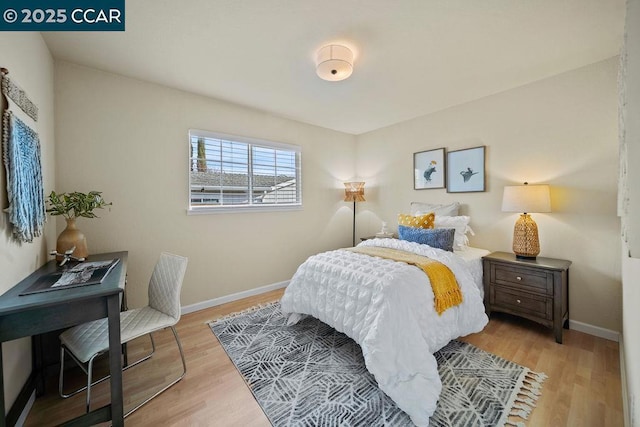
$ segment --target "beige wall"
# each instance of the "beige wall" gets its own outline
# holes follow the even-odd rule
[[[476,236],[471,238],[471,245],[497,251],[511,251],[513,225],[519,215],[500,212],[503,186],[525,182],[551,184],[553,213],[533,215],[540,229],[541,256],[569,259],[573,262],[570,272],[570,319],[616,331],[621,331],[621,280],[619,220],[616,214],[617,176],[617,106],[616,83],[618,58],[605,61],[512,90],[359,136],[357,140],[357,174],[367,182],[368,192],[367,203],[360,204],[358,218],[361,235],[379,230],[382,219],[395,226],[398,212],[407,212],[411,201],[447,202],[457,200],[464,204],[463,213],[471,215]],[[412,165],[414,152],[442,147],[455,150],[486,145],[487,191],[479,193],[448,193],[444,190],[413,190]]]
[[[62,62],[56,62],[57,166],[57,191],[103,191],[105,199],[113,202],[112,210],[99,213],[100,219],[80,219],[78,225],[87,235],[90,252],[129,250],[128,298],[132,306],[145,305],[148,279],[160,251],[168,251],[188,256],[189,263],[182,294],[182,305],[188,305],[290,279],[298,265],[309,255],[323,250],[348,245],[351,240],[350,206],[341,201],[343,181],[350,178],[354,170],[355,137],[273,116],[266,113],[160,86]],[[200,129],[294,144],[302,146],[303,209],[299,211],[201,215],[187,215],[188,162],[189,150],[187,134],[190,128]]]
[[[53,60],[40,34],[27,32],[3,32],[0,36],[0,56],[3,66],[9,70],[11,78],[23,88],[30,98],[39,107],[39,117],[36,130],[40,137],[44,190],[47,195],[54,186],[54,137]],[[47,249],[55,246],[55,225],[51,220],[46,224],[44,235],[35,239],[33,243],[18,244],[11,237],[11,232],[7,214],[0,212],[0,294],[12,287],[48,260]],[[16,397],[31,371],[30,338],[3,343],[3,366],[5,386],[5,402],[7,410]],[[6,173],[3,163],[0,167],[0,210],[8,206],[6,187]]]

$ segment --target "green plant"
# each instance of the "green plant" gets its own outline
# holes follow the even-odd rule
[[[102,197],[101,192],[93,191],[86,193],[76,192],[56,194],[53,190],[48,198],[48,207],[47,212],[54,216],[61,215],[67,219],[74,219],[78,217],[93,218],[98,217],[92,212],[96,209],[101,209],[107,206],[111,206],[113,203],[107,203]]]

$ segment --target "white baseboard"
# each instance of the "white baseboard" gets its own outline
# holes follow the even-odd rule
[[[616,342],[620,342],[620,334],[619,332],[603,328],[585,323],[573,320],[569,320],[570,329],[589,334],[595,336],[610,340]]]
[[[287,281],[280,282],[241,292],[217,298],[186,306],[181,308],[181,313],[186,314],[208,308],[213,307],[241,299],[257,295],[286,287],[289,283],[288,279]]]

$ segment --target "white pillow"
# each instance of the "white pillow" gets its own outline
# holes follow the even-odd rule
[[[470,218],[469,216],[440,216],[436,215],[435,222],[435,228],[455,228],[454,242],[453,246],[454,250],[465,250],[468,246],[469,241],[466,234],[476,235],[469,226]]]
[[[458,216],[460,203],[458,202],[454,202],[450,204],[437,204],[418,202],[411,202],[411,214],[415,216],[417,212],[434,212],[437,216]]]

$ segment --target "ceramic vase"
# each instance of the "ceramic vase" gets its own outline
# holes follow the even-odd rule
[[[75,219],[66,219],[67,225],[66,227],[58,237],[56,247],[56,251],[59,253],[63,253],[75,246],[75,249],[72,255],[79,258],[86,258],[88,254],[86,239],[84,235],[76,226]]]

